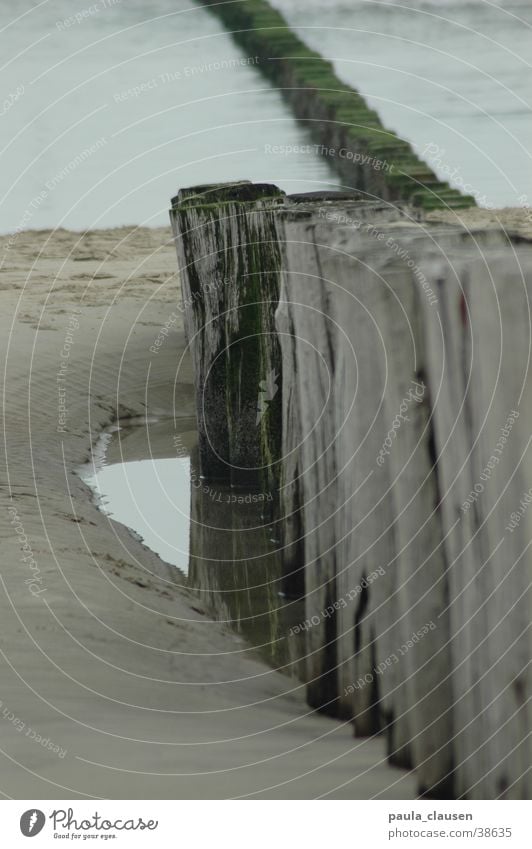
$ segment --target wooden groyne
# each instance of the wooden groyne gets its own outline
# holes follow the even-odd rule
[[[224,445],[227,455],[204,448],[200,468],[205,479],[233,480],[234,450],[245,473],[233,482],[275,493],[273,515],[282,536],[285,586],[304,597],[304,616],[292,629],[293,640],[305,639],[305,678],[310,706],[352,720],[356,735],[386,734],[390,761],[416,770],[420,793],[449,798],[529,798],[530,747],[529,597],[532,472],[529,447],[531,402],[529,293],[532,286],[532,246],[496,228],[468,231],[457,225],[413,221],[410,208],[334,194],[286,197],[274,188],[245,184],[187,190],[176,197],[171,214],[178,253],[189,342],[195,364],[199,431],[207,445]],[[234,343],[254,336],[254,344],[246,350],[246,369],[231,362]],[[216,383],[206,392],[206,376],[214,361],[221,363]],[[245,429],[246,437],[236,449],[226,447]],[[231,269],[225,286],[212,285]],[[250,272],[261,282],[248,290]],[[272,369],[276,379],[263,398]]]
[[[359,92],[343,82],[336,75],[332,64],[307,46],[290,28],[281,13],[271,7],[267,0],[242,0],[238,2],[197,0],[212,13],[217,15],[235,40],[254,60],[254,66],[278,86],[297,118],[303,122],[317,143],[316,152],[325,158],[341,177],[343,185],[361,191],[367,199],[404,200],[424,209],[447,208],[457,209],[476,205],[473,197],[464,195],[437,177],[431,169],[415,152],[408,142],[383,125],[376,111],[370,108]]]

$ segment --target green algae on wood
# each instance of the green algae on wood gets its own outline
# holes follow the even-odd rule
[[[280,450],[281,393],[278,383],[265,402],[261,388],[265,380],[275,381],[280,371],[279,343],[274,330],[274,313],[278,302],[280,253],[276,231],[275,211],[285,195],[274,185],[243,182],[182,189],[172,201],[171,217],[180,264],[186,332],[191,351],[195,373],[201,474],[210,479],[271,492],[276,486],[276,471]]]

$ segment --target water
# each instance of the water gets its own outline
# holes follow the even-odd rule
[[[64,22],[84,7],[65,0],[45,0],[32,8],[29,2],[4,1],[0,7],[1,80],[4,96],[24,90],[2,118],[0,185],[0,231],[42,227],[95,228],[128,224],[167,225],[169,200],[179,187],[234,179],[271,180],[291,192],[338,185],[327,164],[314,156],[295,162],[265,154],[265,145],[276,143],[280,133],[294,144],[308,143],[304,129],[298,125],[278,92],[249,64],[227,67],[231,61],[246,59],[214,17],[190,0],[120,0],[98,0],[98,11],[65,27]],[[220,70],[209,70],[205,64],[224,63]]]
[[[80,477],[92,488],[98,507],[111,518],[126,524],[141,541],[167,562],[176,566],[187,576],[186,581],[214,618],[229,625],[244,637],[273,666],[297,673],[303,663],[304,643],[293,638],[285,639],[290,627],[304,619],[304,601],[284,598],[282,591],[282,559],[269,505],[247,498],[249,493],[214,484],[207,485],[191,472],[199,466],[193,439],[181,433],[179,441],[182,454],[188,444],[191,448],[191,456],[159,456],[164,447],[174,442],[170,421],[144,421],[129,427],[113,428],[102,434],[93,450],[92,460],[79,470]],[[145,451],[149,444],[158,456],[132,460],[126,458]]]
[[[0,8],[2,123],[0,183],[0,231],[61,226],[72,228],[107,227],[128,224],[167,225],[168,199],[180,186],[240,178],[273,181],[289,192],[336,187],[337,179],[325,161],[313,155],[283,156],[268,153],[268,146],[307,144],[306,132],[294,119],[282,99],[251,63],[228,68],[228,63],[247,59],[214,17],[190,0],[99,0],[94,4],[73,4],[68,0],[42,0],[34,5],[27,0],[4,0]],[[339,76],[359,88],[388,124],[422,151],[429,148],[434,167],[442,175],[454,171],[454,185],[467,185],[483,204],[517,205],[532,197],[532,133],[528,64],[532,10],[530,2],[497,4],[481,0],[380,2],[359,0],[273,0],[304,39],[334,62]],[[217,71],[204,66],[218,62],[226,64]]]
[[[532,202],[532,120],[530,74],[530,48],[532,32],[532,5],[530,0],[495,2],[484,0],[375,0],[272,0],[304,41],[334,63],[338,76],[358,89],[381,116],[383,123],[409,141],[442,178],[474,195],[481,206],[517,206]]]
[[[287,636],[290,627],[303,620],[304,601],[285,598],[282,592],[282,553],[270,503],[253,501],[251,492],[212,484],[206,487],[192,486],[191,497],[191,518],[189,584],[201,598],[216,619],[227,623],[257,649],[266,660],[277,668],[288,669],[295,672],[302,661],[305,650],[304,644]],[[197,456],[193,454],[193,466],[197,467]]]
[[[134,428],[103,433],[93,453],[92,461],[79,470],[80,476],[93,490],[97,504],[104,513],[132,529],[148,548],[157,553],[162,559],[188,573],[190,522],[190,458],[186,457],[147,458],[117,462],[116,457],[121,454],[120,445]],[[109,462],[110,453],[115,453],[115,462]]]

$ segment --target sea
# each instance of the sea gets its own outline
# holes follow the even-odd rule
[[[82,229],[138,224],[153,226],[167,225],[169,200],[179,187],[237,179],[273,182],[290,192],[338,187],[339,181],[326,160],[314,153],[305,128],[296,122],[281,95],[261,74],[254,57],[246,56],[212,14],[192,0],[78,0],[3,0],[0,9],[0,232],[59,227]],[[271,0],[301,37],[335,65],[338,76],[358,89],[379,112],[385,125],[407,139],[444,179],[474,195],[481,206],[522,206],[532,202],[532,128],[530,71],[532,22],[532,2],[472,0],[378,0]]]

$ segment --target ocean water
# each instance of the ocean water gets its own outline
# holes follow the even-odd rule
[[[334,63],[338,76],[358,89],[379,113],[385,125],[412,143],[441,177],[474,195],[480,205],[500,207],[532,204],[532,88],[530,74],[532,38],[532,0],[351,0],[272,0],[304,41]]]
[[[0,231],[53,227],[88,228],[137,223],[149,225],[167,224],[168,199],[180,186],[243,178],[274,181],[290,192],[333,187],[339,183],[325,161],[312,154],[281,156],[268,151],[273,145],[303,145],[309,140],[279,95],[229,37],[216,18],[190,0],[98,0],[92,3],[68,0],[4,0],[0,7],[1,82],[0,135]],[[518,205],[532,197],[532,127],[528,70],[532,13],[531,3],[455,2],[378,2],[367,0],[273,0],[304,39],[334,62],[339,76],[356,86],[380,112],[385,122],[423,151],[442,176],[451,173],[454,185],[467,185],[484,205]]]
[[[278,92],[258,73],[223,29],[217,18],[190,0],[97,0],[91,4],[82,0],[45,0],[35,4],[3,0],[0,9],[1,74],[3,98],[19,94],[1,117],[0,168],[0,231],[5,232],[21,227],[107,227],[125,224],[167,225],[169,200],[180,186],[234,179],[272,180],[291,192],[334,186],[338,181],[326,163],[312,156],[297,161],[273,157],[264,151],[282,135],[296,145],[308,140]]]

